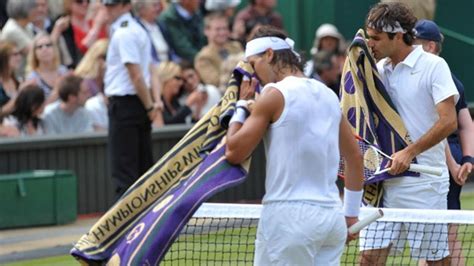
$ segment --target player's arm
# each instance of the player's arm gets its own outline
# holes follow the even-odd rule
[[[348,228],[358,221],[358,216],[362,199],[363,189],[363,158],[353,134],[350,126],[346,118],[343,116],[340,123],[339,144],[340,154],[345,160],[345,177],[344,182],[345,186],[344,191],[344,214],[346,217],[346,222]],[[348,242],[354,239],[358,236],[355,234],[348,234]]]
[[[404,149],[393,154],[392,157],[393,159],[390,166],[391,170],[388,172],[393,175],[399,174],[407,170],[411,162],[416,156],[432,147],[447,137],[457,128],[457,121],[455,107],[454,96],[450,96],[437,104],[436,108],[439,118],[431,128],[414,143],[408,146]]]
[[[276,116],[280,114],[283,109],[284,103],[283,95],[277,89],[271,88],[267,88],[263,94],[258,99],[255,103],[248,118],[243,123],[231,121],[227,134],[226,159],[233,164],[239,164],[249,157],[263,137],[270,123],[274,120]]]
[[[465,184],[464,183],[471,172],[473,167],[472,157],[474,154],[474,125],[472,122],[472,118],[467,108],[462,108],[458,114],[458,134],[460,142],[463,155],[463,160],[461,163],[461,168],[457,176],[455,176],[455,180],[459,183]]]

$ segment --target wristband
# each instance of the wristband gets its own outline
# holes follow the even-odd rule
[[[468,162],[474,165],[474,158],[470,156],[463,156],[461,160],[461,165],[462,165],[467,162]]]
[[[238,100],[236,103],[236,108],[242,107],[243,108],[248,109],[248,105],[247,100]]]
[[[243,124],[245,120],[246,120],[248,116],[247,113],[248,111],[243,108],[244,107],[240,107],[236,109],[229,123],[229,125],[230,125],[235,122],[237,122]]]
[[[347,217],[358,217],[360,210],[360,206],[362,201],[363,191],[364,190],[357,191],[353,191],[349,190],[346,188],[344,188],[344,203],[343,207],[344,215]]]

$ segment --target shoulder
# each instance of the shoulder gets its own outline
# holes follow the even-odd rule
[[[236,41],[230,41],[226,44],[226,48],[232,53],[236,53],[244,51],[240,43]]]

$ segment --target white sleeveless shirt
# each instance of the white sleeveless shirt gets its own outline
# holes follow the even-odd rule
[[[341,117],[341,112],[336,94],[320,82],[310,78],[288,77],[279,82],[267,84],[264,88],[273,87],[279,90],[284,98],[284,108],[278,120],[271,124],[264,138],[265,150],[267,162],[266,167],[266,179],[265,183],[266,193],[263,199],[263,203],[278,201],[311,201],[323,206],[337,206],[341,204],[336,183],[339,161],[339,129]]]

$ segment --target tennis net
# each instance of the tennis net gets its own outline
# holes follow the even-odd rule
[[[252,265],[254,253],[254,242],[261,209],[262,205],[252,204],[231,204],[205,203],[198,209],[169,250],[160,265]],[[397,209],[383,209],[385,215],[372,225],[378,229],[378,223],[383,222],[403,223],[402,229],[407,228],[411,232],[415,232],[414,236],[402,233],[398,241],[393,243],[391,255],[387,258],[387,265],[419,265],[419,261],[411,257],[407,242],[415,241],[415,245],[420,245],[424,241],[432,241],[439,248],[439,252],[444,252],[442,247],[447,246],[447,237],[456,239],[451,251],[445,251],[453,255],[452,260],[458,265],[474,265],[474,211],[419,210]],[[345,249],[340,265],[358,265],[359,253],[359,241],[353,241]],[[433,228],[432,239],[421,241],[416,233],[422,228]],[[362,208],[360,216],[361,219],[376,210],[368,208]],[[388,236],[375,230],[374,238],[382,239]],[[394,254],[395,249],[400,250]]]

